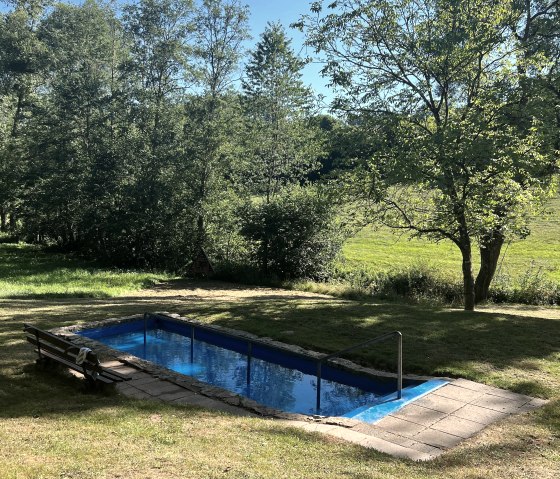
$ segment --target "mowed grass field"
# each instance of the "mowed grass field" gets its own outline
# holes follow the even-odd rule
[[[243,478],[360,479],[428,479],[521,478],[556,479],[560,474],[560,312],[559,308],[508,307],[469,312],[446,308],[385,302],[351,301],[290,291],[244,287],[213,282],[164,281],[147,289],[140,289],[146,279],[141,273],[104,271],[67,257],[45,255],[30,265],[29,257],[1,244],[0,251],[8,248],[12,261],[22,267],[17,274],[0,268],[2,287],[19,293],[0,298],[0,479],[84,478],[89,479]],[[321,435],[303,432],[278,421],[234,416],[198,408],[129,399],[120,395],[85,394],[79,381],[59,373],[38,370],[34,364],[35,354],[22,333],[23,323],[49,328],[163,309],[327,353],[397,328],[404,333],[404,372],[463,377],[551,400],[547,407],[503,420],[434,461],[425,464],[401,460]],[[394,370],[394,349],[390,346],[357,352],[350,358],[362,364]],[[78,290],[83,297],[103,290],[104,298],[75,297]],[[26,275],[31,289],[39,287],[35,294],[25,295]],[[106,279],[123,274],[124,278],[106,283]],[[80,282],[86,270],[90,283]],[[55,274],[60,266],[65,274]]]
[[[453,278],[460,278],[461,270],[461,256],[457,247],[449,241],[443,241],[438,244],[419,239],[412,239],[406,234],[396,234],[389,229],[382,227],[378,228],[366,227],[355,236],[347,241],[343,248],[344,263],[340,267],[346,271],[358,268],[373,272],[388,271],[394,269],[403,269],[412,266],[425,266]],[[498,274],[517,282],[524,274],[541,275],[560,284],[560,196],[550,201],[544,214],[534,218],[531,224],[531,234],[524,240],[517,240],[503,246]],[[475,260],[474,269],[478,268],[478,257],[475,249]]]

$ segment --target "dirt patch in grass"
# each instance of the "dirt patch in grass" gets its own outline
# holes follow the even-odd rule
[[[142,290],[141,297],[150,298],[180,298],[206,300],[233,301],[243,300],[292,299],[327,300],[335,298],[328,295],[276,288],[241,285],[237,285],[230,283],[214,281],[198,281],[183,279],[164,281],[147,289]]]

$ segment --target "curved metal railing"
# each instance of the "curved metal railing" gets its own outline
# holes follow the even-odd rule
[[[402,333],[398,331],[393,331],[344,349],[337,352],[325,355],[317,361],[317,390],[316,409],[318,414],[320,410],[320,404],[322,364],[331,359],[339,357],[343,354],[376,343],[381,342],[394,337],[397,337],[397,399],[402,399]]]

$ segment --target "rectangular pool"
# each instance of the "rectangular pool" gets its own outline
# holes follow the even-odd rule
[[[377,377],[354,373],[327,363],[323,364],[320,395],[320,410],[316,408],[317,388],[317,360],[312,357],[250,341],[245,338],[222,334],[218,331],[160,315],[149,315],[149,319],[81,331],[76,333],[100,342],[114,349],[130,354],[198,380],[227,390],[251,399],[266,406],[288,412],[310,415],[343,416],[373,422],[418,397],[444,384],[443,380],[404,380],[401,400],[396,397],[397,378]]]

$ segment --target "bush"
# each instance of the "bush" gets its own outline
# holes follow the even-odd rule
[[[504,275],[496,277],[490,289],[489,295],[489,299],[496,303],[515,303],[537,305],[556,305],[560,304],[560,285],[549,280],[545,277],[543,268],[532,264],[526,272],[518,279],[514,280],[508,276]]]
[[[339,269],[334,272],[330,293],[336,295],[351,298],[371,297],[386,298],[402,297],[415,301],[428,301],[456,305],[463,304],[463,287],[461,281],[450,277],[446,277],[436,270],[425,265],[413,265],[407,268],[396,269],[385,272],[376,272],[360,269]],[[496,277],[490,289],[488,301],[496,303],[514,303],[536,305],[560,305],[560,285],[549,280],[545,277],[543,267],[539,268],[532,265],[521,278],[516,279],[503,275]],[[307,285],[305,289],[317,288]]]
[[[330,197],[317,189],[309,187],[292,187],[284,191],[269,202],[249,203],[245,205],[240,213],[242,224],[241,233],[252,246],[251,257],[265,275],[276,275],[279,279],[310,278],[324,281],[329,275],[332,262],[340,250],[343,240],[342,228],[336,223],[336,213]]]
[[[451,304],[459,304],[462,300],[462,284],[458,281],[445,277],[427,265],[414,265],[407,268],[396,269],[385,272],[374,272],[363,270],[338,270],[335,277],[340,281],[348,284],[355,295],[358,290],[368,295],[387,298],[402,297],[417,301],[422,300],[428,300]]]

